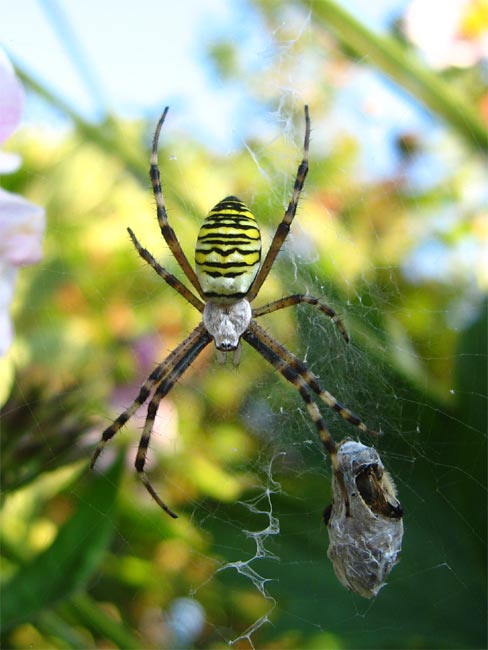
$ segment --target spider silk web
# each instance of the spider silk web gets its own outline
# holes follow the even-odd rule
[[[368,270],[343,302],[325,276],[317,271],[322,255],[304,224],[314,188],[312,171],[290,237],[269,280],[277,273],[282,283],[270,300],[297,291],[325,298],[353,328],[352,342],[347,346],[331,321],[303,305],[285,316],[274,314],[259,321],[310,366],[324,387],[384,436],[376,440],[360,435],[349,424],[319,405],[335,440],[358,439],[377,447],[387,468],[391,471],[406,509],[404,553],[378,598],[369,602],[346,592],[336,580],[326,554],[328,536],[321,519],[322,509],[330,503],[330,464],[318,440],[316,431],[297,392],[248,347],[244,346],[240,369],[219,366],[215,360],[192,384],[194,390],[203,394],[205,381],[224,373],[230,383],[252,366],[261,370],[253,375],[253,386],[235,388],[246,393],[238,412],[240,426],[259,448],[251,463],[232,465],[232,471],[250,471],[250,489],[232,504],[216,505],[212,500],[195,503],[191,521],[213,537],[212,572],[200,582],[196,580],[186,596],[203,603],[216,580],[230,594],[244,593],[255,604],[256,614],[229,626],[209,617],[207,623],[222,643],[237,647],[257,647],[289,618],[294,627],[327,643],[337,630],[361,630],[361,646],[350,632],[350,647],[376,647],[377,642],[389,647],[395,638],[408,638],[409,607],[402,616],[401,598],[414,598],[429,584],[425,617],[416,612],[419,629],[427,634],[434,618],[437,626],[445,623],[449,607],[464,598],[476,608],[477,590],[473,567],[462,561],[465,546],[480,537],[479,522],[463,509],[466,499],[483,500],[483,474],[476,454],[470,457],[469,448],[481,450],[486,437],[482,418],[476,419],[476,409],[483,408],[485,394],[479,395],[475,387],[465,391],[453,375],[450,396],[460,391],[469,409],[465,412],[432,396],[431,387],[423,393],[415,372],[402,374],[402,364],[427,365],[435,355],[436,337],[428,338],[421,355],[399,336],[387,343],[383,335],[384,316],[401,303],[402,290],[393,267],[382,269],[386,281],[374,285]],[[275,208],[287,204],[296,164],[301,154],[302,126],[299,119],[292,121],[288,97],[271,118],[285,131],[262,149],[245,144],[257,175],[265,179],[270,215],[265,223],[265,251],[281,212]],[[449,314],[452,327],[475,328],[474,316],[481,307],[481,295],[467,293],[444,307],[443,318]],[[289,154],[278,168],[266,156],[281,136],[288,140]],[[428,273],[413,253],[404,266],[404,274],[414,279]],[[484,363],[486,353],[461,349],[455,353],[462,369],[465,360]],[[470,632],[457,621],[453,643],[461,647]],[[311,170],[322,126],[318,118],[312,131]],[[209,424],[209,431],[225,424],[230,414],[224,407]],[[459,457],[455,437],[463,430],[468,449]],[[329,265],[341,267],[331,246]],[[364,329],[371,333],[372,343],[360,339]],[[266,302],[269,294],[264,291],[255,304]],[[374,235],[380,245],[381,231]],[[460,535],[454,542],[451,531]],[[283,325],[289,317],[292,326]]]
[[[134,589],[132,621],[156,647],[346,647],[350,648],[403,647],[476,648],[484,634],[484,576],[482,554],[486,497],[486,309],[483,305],[486,280],[479,268],[483,238],[465,235],[452,244],[459,212],[481,222],[486,195],[480,163],[419,108],[360,63],[352,79],[338,79],[344,87],[334,100],[315,88],[315,79],[340,74],[340,64],[324,60],[314,47],[310,16],[301,16],[292,31],[281,25],[263,55],[268,64],[255,86],[248,77],[248,92],[261,95],[271,109],[246,123],[239,149],[246,152],[245,179],[231,175],[233,152],[209,162],[205,175],[192,177],[192,192],[180,201],[170,188],[188,184],[189,146],[179,148],[169,125],[161,165],[170,219],[190,259],[201,218],[211,206],[198,203],[215,177],[215,202],[234,192],[252,208],[262,228],[264,252],[287,204],[302,151],[304,97],[313,107],[309,174],[290,235],[254,305],[299,292],[325,299],[339,314],[353,339],[347,345],[329,319],[304,305],[258,319],[264,327],[308,365],[323,387],[383,436],[372,440],[317,402],[336,443],[350,437],[375,446],[394,479],[406,514],[403,555],[377,598],[368,601],[346,591],[336,579],[327,556],[328,536],[321,514],[331,499],[331,466],[298,392],[245,344],[239,369],[218,364],[211,345],[161,404],[149,450],[147,468],[157,492],[181,499],[172,506],[181,516],[172,529],[133,474],[133,464],[145,412],[144,407],[104,453],[98,470],[103,473],[122,444],[129,446],[121,500],[126,519],[115,523],[115,540],[96,581],[100,600],[109,601],[114,566],[126,560],[124,589]],[[171,309],[170,288],[144,282],[152,269],[140,265],[134,274],[121,267],[119,282],[134,298],[133,311],[158,320],[157,328],[131,314],[136,336],[122,333],[117,353],[118,386],[102,414],[108,422],[132,401],[145,375],[195,325]],[[148,210],[136,219],[133,227],[156,257],[172,268],[148,199]],[[148,566],[167,580],[158,595],[165,604],[143,607],[137,596],[137,581]],[[431,185],[446,193],[458,164],[469,178],[459,196],[429,211]],[[423,150],[409,158],[382,146],[417,129],[425,141]],[[419,241],[394,263],[386,251],[367,261],[363,240],[379,251],[386,240],[400,246],[402,236]],[[103,285],[103,271],[90,286],[101,302],[110,298],[115,287]],[[144,548],[131,529],[135,510],[147,532],[150,548]],[[394,201],[393,219],[408,230],[393,238],[384,214]],[[41,284],[67,271],[45,262]],[[103,428],[98,420],[87,438],[87,459]],[[427,295],[451,284],[459,289],[430,302]],[[105,240],[119,237],[131,256],[122,221],[119,235],[110,230]],[[445,360],[443,337],[458,339]],[[162,297],[167,300],[163,318],[154,307]],[[388,107],[403,127],[393,131]],[[446,329],[424,327],[440,318]],[[141,366],[141,376],[134,377],[133,356]],[[111,370],[106,364],[98,373],[105,379]],[[75,498],[83,492],[78,486],[69,490]],[[114,318],[127,318],[124,305]],[[69,224],[71,236],[77,236],[77,224]],[[52,340],[42,340],[47,355]],[[166,324],[175,317],[174,333]],[[402,210],[415,216],[403,220]],[[27,306],[31,321],[35,308]],[[212,449],[211,463],[204,451]]]
[[[372,334],[368,346],[358,333],[347,346],[327,318],[305,307],[295,309],[296,332],[282,327],[280,314],[259,319],[273,334],[308,364],[326,389],[384,435],[377,441],[361,435],[362,442],[375,445],[393,476],[406,509],[405,552],[377,600],[366,601],[345,592],[336,581],[326,556],[327,534],[321,520],[321,509],[330,503],[330,468],[300,396],[245,345],[241,365],[258,364],[262,369],[240,410],[240,420],[248,435],[259,442],[260,450],[251,465],[255,484],[249,497],[239,499],[232,509],[196,506],[192,518],[205,530],[212,530],[217,556],[223,555],[209,581],[220,580],[230,591],[241,588],[262,605],[247,624],[231,629],[209,621],[219,639],[234,647],[258,647],[285,618],[327,644],[337,628],[343,630],[352,647],[390,647],[397,638],[409,639],[408,617],[416,615],[419,629],[446,625],[449,608],[465,598],[482,616],[477,599],[483,588],[473,577],[476,570],[461,561],[473,540],[480,540],[480,521],[464,508],[467,500],[480,503],[485,499],[484,475],[475,451],[483,453],[487,430],[478,409],[484,410],[486,392],[460,384],[471,359],[478,370],[486,361],[486,350],[458,349],[454,366],[461,366],[448,389],[467,410],[433,396],[433,387],[423,387],[415,369],[402,374],[402,365],[425,366],[436,356],[436,335],[426,339],[422,354],[413,350],[400,334],[387,343],[383,335],[384,315],[401,308],[402,290],[393,267],[381,269],[385,281],[374,286],[367,266],[346,300],[342,302],[325,276],[317,272],[322,254],[315,244],[315,234],[304,225],[311,194],[315,191],[313,176],[314,159],[327,125],[313,116],[310,174],[292,231],[274,271],[283,281],[277,296],[303,292],[327,299],[345,320]],[[245,143],[256,174],[264,179],[268,198],[251,197],[269,204],[264,250],[282,211],[289,198],[296,162],[301,156],[302,123],[294,118],[298,92],[285,93],[272,119],[291,146],[288,157],[270,165],[267,154],[274,149],[275,139],[262,148]],[[452,328],[479,333],[482,294],[466,283],[464,295],[454,296],[443,308],[443,316]],[[412,283],[440,279],[420,244],[403,263],[403,273]],[[356,430],[321,406],[335,441],[359,438]],[[397,169],[394,182],[421,186],[424,161],[409,169]],[[441,638],[439,646],[470,644],[468,627],[456,620],[450,642]],[[380,170],[370,172],[371,149],[358,164],[366,186]],[[400,604],[402,598],[416,599],[425,586],[433,584],[423,604],[409,609]],[[208,579],[192,588],[191,597],[204,600]],[[459,456],[455,438],[465,436],[468,448]],[[328,265],[340,268],[341,261],[330,247]],[[326,595],[317,586],[317,582],[328,581]],[[361,642],[355,641],[351,628],[361,633]],[[433,219],[432,233],[444,227]],[[319,561],[315,560],[317,545],[323,550]],[[223,372],[222,368],[212,366],[211,373]],[[380,246],[381,228],[374,235]],[[300,491],[306,485],[313,494]],[[385,196],[391,189],[385,182]]]

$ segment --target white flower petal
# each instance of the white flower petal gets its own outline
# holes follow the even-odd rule
[[[9,313],[7,312],[0,312],[0,357],[4,356],[10,347],[13,339],[13,329]]]
[[[18,154],[7,152],[0,151],[0,174],[8,174],[13,172],[17,170],[20,166],[21,162],[21,158]]]
[[[13,297],[17,274],[17,269],[0,261],[0,312],[2,313],[9,307]]]
[[[10,193],[0,189],[0,260],[15,266],[22,266],[36,263],[42,258],[42,239],[45,227],[45,212],[43,208],[35,205],[18,195]]]
[[[4,355],[10,347],[13,337],[13,329],[10,314],[10,306],[14,293],[17,274],[17,269],[0,261],[0,357]]]

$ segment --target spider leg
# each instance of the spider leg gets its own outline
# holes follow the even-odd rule
[[[155,368],[143,384],[138,394],[130,406],[126,409],[103,431],[102,436],[93,454],[90,464],[92,470],[100,454],[107,443],[127,422],[144,403],[149,396],[152,389],[168,375],[171,371],[185,356],[191,352],[192,348],[202,341],[206,341],[205,346],[209,341],[205,340],[208,335],[204,326],[200,324],[175,349],[168,356],[168,357]]]
[[[299,199],[303,188],[308,171],[308,161],[310,137],[310,123],[309,110],[306,104],[304,108],[305,118],[305,132],[303,152],[303,158],[298,167],[291,198],[282,220],[278,226],[273,238],[269,249],[246,298],[251,302],[256,296],[269,273],[272,266],[289,232],[291,224],[295,216]]]
[[[151,181],[157,208],[157,217],[161,232],[173,255],[188,279],[203,299],[204,296],[200,284],[195,272],[182,249],[173,229],[168,222],[168,217],[161,185],[160,174],[158,166],[158,147],[160,132],[168,111],[170,107],[166,107],[158,122],[153,140],[149,174]]]
[[[379,435],[378,432],[369,429],[363,421],[356,415],[337,401],[335,397],[321,387],[317,377],[307,367],[304,363],[271,336],[260,326],[253,320],[243,337],[246,341],[256,349],[258,344],[265,347],[269,350],[278,358],[282,360],[292,369],[294,373],[300,376],[311,390],[330,408],[337,412],[341,417],[362,431],[371,435]]]
[[[142,247],[131,228],[127,228],[132,241],[139,254],[156,272],[164,280],[190,303],[201,312],[203,311],[204,305],[182,282],[159,264],[148,250]]]
[[[148,406],[147,414],[142,435],[141,436],[135,463],[136,469],[144,485],[149,493],[161,508],[169,515],[175,519],[177,516],[158,495],[152,486],[144,469],[146,461],[147,451],[154,425],[154,423],[161,401],[173,387],[177,381],[196,358],[213,338],[204,329],[193,344],[178,361],[172,367],[165,377],[159,384]]]
[[[317,429],[321,441],[331,460],[332,469],[341,488],[345,500],[346,516],[349,516],[349,500],[342,472],[337,459],[337,446],[328,429],[322,417],[317,405],[311,395],[307,381],[283,358],[271,347],[270,347],[254,333],[248,331],[242,337],[253,347],[288,381],[297,389],[305,403],[308,412]]]
[[[334,310],[326,303],[312,296],[300,294],[294,294],[274,301],[258,308],[252,308],[253,317],[258,317],[282,309],[302,303],[312,305],[325,314],[332,320],[346,342],[351,341],[340,318]]]

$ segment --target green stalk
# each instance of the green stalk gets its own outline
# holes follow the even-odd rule
[[[103,611],[99,605],[88,595],[83,593],[79,593],[64,604],[61,608],[64,614],[72,616],[76,624],[80,624],[89,630],[96,631],[102,638],[107,639],[113,643],[114,647],[124,650],[133,650],[140,647],[140,640],[134,637],[132,633],[127,629],[124,623],[117,621]]]
[[[99,125],[94,125],[85,120],[80,114],[54,92],[37,80],[9,55],[14,64],[16,74],[24,85],[72,120],[80,134],[90,141],[95,143],[104,151],[119,158],[127,169],[139,178],[147,176],[146,161],[128,148],[126,139],[117,127],[116,121],[109,117],[107,121]]]
[[[419,61],[414,54],[408,51],[397,41],[390,37],[377,35],[362,24],[332,0],[321,0],[317,2],[302,0],[303,5],[312,8],[314,20],[328,29],[332,29],[337,37],[348,47],[387,75],[447,123],[474,149],[488,154],[488,131],[482,122],[480,117],[457,91]]]

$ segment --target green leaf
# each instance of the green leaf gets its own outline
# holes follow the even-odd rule
[[[85,585],[97,566],[111,538],[117,490],[122,469],[122,457],[119,458],[105,475],[95,474],[90,476],[88,488],[80,497],[78,510],[60,529],[53,543],[44,551],[20,569],[10,581],[2,586],[0,593],[0,629],[4,631],[20,623],[34,619],[40,611],[49,608],[66,599]]]

